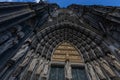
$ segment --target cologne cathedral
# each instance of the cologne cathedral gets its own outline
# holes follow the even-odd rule
[[[60,8],[57,4],[51,3],[42,3],[44,2],[36,3],[32,3],[2,2],[0,5],[0,80],[120,80],[120,7],[105,6],[97,5],[80,5],[72,4],[65,8]]]

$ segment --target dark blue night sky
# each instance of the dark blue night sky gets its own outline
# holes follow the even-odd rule
[[[48,2],[52,3],[56,3],[60,5],[61,7],[65,7],[71,4],[76,4],[89,5],[100,5],[113,6],[120,6],[120,0],[48,0]],[[8,1],[9,2],[39,2],[39,0],[0,0],[0,2]]]

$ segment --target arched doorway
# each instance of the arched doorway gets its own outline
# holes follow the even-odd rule
[[[83,71],[84,74],[86,70],[89,79],[93,80],[102,79],[109,79],[108,74],[112,74],[110,76],[111,79],[115,77],[115,78],[119,78],[116,75],[116,74],[112,69],[108,63],[105,58],[101,58],[107,54],[109,54],[109,51],[101,37],[94,32],[90,31],[91,30],[86,29],[83,27],[70,23],[60,23],[62,24],[53,25],[55,26],[50,26],[43,30],[39,33],[38,32],[38,37],[44,36],[44,39],[41,40],[41,45],[43,46],[41,52],[40,52],[42,56],[44,56],[49,60],[52,62],[52,58],[50,58],[54,55],[52,54],[56,48],[56,46],[60,43],[64,41],[68,41],[68,42],[73,44],[78,50],[82,55],[84,60],[85,66],[85,71]],[[63,71],[61,72],[62,74],[63,80],[65,79],[64,64],[62,67],[59,65],[58,64],[56,68],[56,66],[51,67],[53,71],[55,71],[55,67],[56,69],[58,71],[53,73],[56,74],[60,71]],[[77,68],[73,68],[75,74],[77,70],[80,74],[78,66]],[[75,76],[75,80],[80,80],[80,78],[76,77]],[[60,59],[59,59],[55,59],[59,61],[65,61]],[[100,72],[96,69],[98,69],[102,72]],[[109,67],[109,70],[106,68]],[[51,77],[55,80],[57,80],[53,78],[54,77]],[[109,55],[105,56],[108,57],[108,56]],[[59,67],[60,69],[60,70],[58,69]],[[112,72],[113,74],[110,73]],[[59,78],[58,76],[57,79]],[[50,79],[52,78],[47,78]],[[42,33],[43,35],[41,35]],[[55,62],[54,64],[56,64]],[[107,73],[107,77],[106,75]],[[53,59],[54,61],[54,58]]]
[[[65,80],[87,80],[87,76],[85,70],[84,61],[81,54],[73,44],[67,41],[65,41],[61,42],[60,44],[58,44],[53,53],[51,60],[52,64],[51,63],[51,68],[49,78],[49,80],[62,80],[60,79]]]

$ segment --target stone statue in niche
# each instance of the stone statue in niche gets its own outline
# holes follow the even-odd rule
[[[65,69],[65,76],[66,80],[72,80],[72,71],[70,62],[69,58],[69,54],[67,52],[66,56]]]
[[[89,75],[91,79],[92,80],[97,80],[97,77],[91,64],[89,63],[87,63],[87,67]]]
[[[28,51],[28,53],[25,58],[23,62],[18,66],[23,67],[25,67],[28,63],[32,56],[33,58],[34,54],[33,51],[34,53],[34,49],[30,49],[32,50]]]
[[[38,62],[38,60],[39,54],[36,54],[33,59],[29,66],[28,71],[28,72],[32,72]]]
[[[96,58],[96,55],[93,50],[90,50],[88,54],[88,55],[91,61],[92,60]]]
[[[65,76],[66,80],[72,80],[72,71],[70,62],[67,60],[66,59],[65,68]]]
[[[101,68],[98,62],[94,61],[92,63],[95,70],[100,80],[107,80],[107,79],[102,70],[101,69]]]
[[[120,64],[114,55],[110,54],[107,54],[107,55],[109,59],[111,64],[119,71],[120,71]]]
[[[22,80],[30,80],[32,74],[35,68],[35,67],[39,60],[39,54],[38,54],[34,55],[34,56],[27,70],[27,72],[23,78]]]
[[[100,58],[100,61],[99,61],[102,67],[107,74],[110,78],[116,77],[116,74],[115,73],[111,68],[106,60],[102,58]]]
[[[16,69],[12,74],[10,78],[8,79],[11,80],[15,80],[17,76],[21,73],[21,71],[29,62],[31,58],[32,56],[33,58],[33,55],[34,49],[31,49],[27,54],[25,57],[25,58],[21,64],[19,64],[19,65]]]
[[[38,67],[36,70],[35,75],[36,76],[36,80],[38,80],[42,71],[43,71],[44,65],[44,58],[41,58],[39,62]]]
[[[96,47],[94,50],[94,54],[95,53],[97,57],[104,56],[103,52],[101,51],[100,47]]]
[[[14,63],[14,62],[18,62],[16,61],[24,55],[25,54],[22,54],[27,52],[28,48],[28,47],[24,49],[23,48],[23,53],[22,53],[20,54],[21,51],[20,50],[8,61],[4,67],[4,68],[1,73],[3,73],[1,75],[5,73],[7,69],[11,67]],[[10,46],[9,47],[11,46],[11,42],[9,43],[5,43],[5,45],[9,45],[4,47],[6,47]],[[31,43],[29,41],[25,41],[27,42],[23,45]],[[4,50],[7,48],[3,49]],[[11,39],[9,40],[11,41]],[[14,40],[14,39],[13,38],[13,40]],[[19,53],[19,51],[20,51],[20,52]]]
[[[50,61],[48,59],[44,64],[44,68],[42,72],[42,76],[41,74],[42,79],[46,80],[48,76],[49,69]]]
[[[16,62],[18,59],[19,59],[28,51],[31,41],[28,41],[23,45],[22,46],[16,54],[17,55],[14,55],[11,59],[11,60]]]
[[[87,52],[84,52],[83,55],[84,59],[87,63],[88,60],[89,62],[90,60],[89,56]]]

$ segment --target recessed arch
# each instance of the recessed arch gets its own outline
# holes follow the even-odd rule
[[[53,31],[51,31],[51,33],[45,35],[43,39],[42,40],[41,44],[43,44],[43,49],[41,48],[42,49],[40,53],[41,53],[49,59],[51,59],[52,54],[55,47],[56,45],[57,47],[57,44],[65,40],[67,40],[75,45],[82,54],[83,55],[85,54],[83,53],[89,53],[88,51],[91,49],[95,50],[94,49],[96,48],[97,42],[96,44],[93,40],[92,42],[93,38],[92,40],[93,37],[87,37],[84,33],[83,35],[83,31],[81,34],[81,32],[74,29],[72,29],[68,27],[66,28],[67,27],[63,28],[65,27],[58,29],[57,28]],[[100,54],[96,56],[98,56],[98,57],[102,55],[103,54]],[[93,56],[92,59],[95,59],[95,56]],[[87,58],[85,56],[87,55],[83,56],[85,58],[83,59]],[[52,35],[50,38],[49,34]],[[94,54],[90,54],[89,56],[93,55]],[[47,41],[47,37],[48,35],[48,39]],[[94,38],[95,38],[95,37],[93,34]],[[100,53],[99,49],[98,51]],[[95,52],[94,55],[96,54]],[[47,32],[46,30],[45,32]],[[102,48],[98,48],[100,49]],[[49,44],[50,43],[52,44]],[[87,44],[88,43],[90,44]]]
[[[57,62],[64,62],[68,59],[71,63],[83,63],[83,59],[80,52],[79,52],[73,44],[68,41],[64,41],[60,43],[59,43],[53,53],[51,57],[53,58],[50,60]]]

